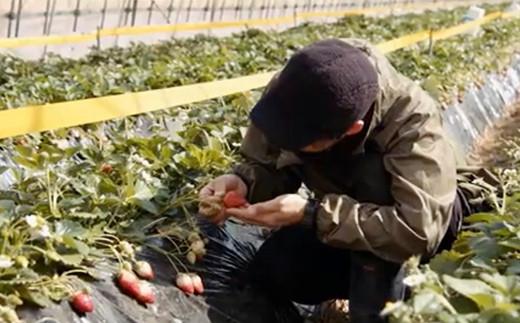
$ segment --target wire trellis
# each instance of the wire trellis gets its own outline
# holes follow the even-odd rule
[[[3,19],[7,19],[5,37],[37,36],[34,29],[24,26],[35,26],[36,19],[43,28],[42,35],[50,35],[51,28],[54,34],[63,34],[77,32],[89,32],[93,30],[82,30],[83,21],[90,20],[94,16],[99,23],[97,28],[106,28],[124,26],[168,24],[175,23],[207,22],[267,18],[287,17],[301,12],[348,10],[354,9],[395,6],[437,2],[441,0],[282,0],[120,0],[116,1],[98,0],[83,1],[79,0],[69,2],[71,8],[56,10],[56,0],[13,0],[0,7],[0,14]],[[506,2],[497,0],[492,1],[472,0],[467,0],[468,5],[495,2]],[[60,25],[52,29],[53,16],[60,16]],[[461,1],[450,0],[443,3],[448,4]],[[71,23],[63,23],[66,18],[70,19]]]

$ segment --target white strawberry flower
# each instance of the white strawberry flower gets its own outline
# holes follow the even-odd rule
[[[7,268],[11,267],[14,263],[9,256],[5,255],[1,254],[3,255],[0,255],[0,268]]]
[[[403,280],[403,283],[408,286],[411,287],[419,285],[425,282],[426,278],[425,275],[421,274],[416,274],[405,277]]]
[[[51,232],[49,226],[46,224],[42,224],[40,228],[31,230],[31,237],[34,239],[39,240],[43,240],[51,236]]]
[[[24,217],[25,221],[30,228],[36,228],[38,225],[38,220],[37,216],[33,215],[29,215]]]

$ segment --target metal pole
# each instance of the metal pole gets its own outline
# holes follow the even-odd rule
[[[47,28],[46,35],[49,35],[51,30],[53,20],[55,12],[56,4],[56,0],[53,0],[50,16]]]
[[[137,10],[138,0],[134,0],[133,2],[132,15],[131,26],[133,26],[135,25],[136,17]]]
[[[237,4],[235,8],[235,13],[234,18],[235,20],[240,19],[241,9],[241,2],[239,1],[237,1]]]
[[[207,15],[210,9],[210,4],[211,0],[208,0],[205,7],[203,8],[204,12],[204,15],[203,20],[206,21],[207,19]]]
[[[178,24],[179,20],[182,10],[182,1],[180,1],[177,9],[176,15],[175,24]]]
[[[11,2],[11,6],[10,10],[8,14],[9,23],[8,24],[7,37],[9,37],[11,36],[11,32],[12,24],[14,17],[14,12],[15,0],[12,0]],[[49,1],[51,0],[46,0]]]
[[[225,8],[226,2],[226,0],[223,0],[221,4],[221,7],[219,20],[222,21]]]
[[[79,11],[81,0],[77,0],[76,5],[76,7],[74,11],[74,19],[73,28],[73,32],[76,32],[77,28],[77,24],[80,13],[80,9]]]
[[[217,0],[213,0],[212,5],[210,19],[211,22],[213,22],[215,18],[217,4]]]
[[[106,15],[107,5],[108,0],[104,0],[104,3],[102,11],[102,16],[101,21],[100,28],[103,28],[104,27],[105,19]]]
[[[167,8],[168,11],[167,20],[169,23],[173,9],[173,4],[174,0],[170,0],[170,3],[168,7]]]
[[[261,7],[260,18],[264,18],[268,17],[263,13],[266,13],[267,12],[266,7],[266,1],[268,0],[263,0]]]
[[[47,5],[43,14],[45,16],[45,20],[43,22],[43,33],[45,36],[45,32],[47,31],[47,24],[49,20],[49,18],[51,7],[51,0],[47,0]],[[11,24],[9,24],[9,27],[11,27]],[[14,0],[13,0],[13,4],[14,4]]]
[[[167,15],[159,6],[154,0],[153,2],[152,2],[155,7],[160,14],[161,14],[164,19],[165,19],[166,23],[170,24],[170,21]]]
[[[99,50],[101,45],[101,41],[100,37],[101,39],[100,32],[101,28],[99,27],[97,28],[96,39],[97,49]]]
[[[250,7],[249,18],[250,20],[252,17],[253,11],[255,4],[256,0],[252,0]]]
[[[190,0],[187,12],[187,15],[186,22],[189,22],[190,18],[191,10],[193,2],[193,0]]]
[[[149,9],[148,7],[149,12],[147,21],[147,25],[150,25],[151,23],[152,15],[153,11],[153,7],[155,3],[155,0],[151,0],[150,5]]]
[[[18,3],[17,13],[16,18],[16,22],[15,37],[18,37],[19,33],[20,22],[22,7],[22,0],[19,0]]]
[[[128,2],[125,0],[124,1],[123,6],[124,6],[123,10],[124,14],[124,25],[127,25],[128,21],[128,16],[131,10],[130,5],[130,1],[132,0],[128,0]]]
[[[53,20],[56,4],[56,0],[53,0],[52,6],[49,19],[47,26],[47,31],[46,29],[45,35],[49,35],[50,33],[51,28]],[[47,51],[48,45],[45,45],[42,54],[42,58],[45,56]]]

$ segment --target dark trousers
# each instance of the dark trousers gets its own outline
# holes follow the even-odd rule
[[[313,231],[299,227],[288,227],[275,232],[263,245],[250,265],[249,272],[256,286],[260,287],[274,299],[291,300],[301,304],[316,304],[333,299],[348,299],[350,307],[349,313],[351,322],[358,323],[387,322],[378,315],[387,301],[392,301],[403,299],[406,287],[402,284],[403,273],[402,266],[381,259],[369,253],[333,248],[320,242]]]

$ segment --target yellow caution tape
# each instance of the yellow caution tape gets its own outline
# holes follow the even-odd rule
[[[378,44],[377,46],[380,51],[386,54],[411,45],[425,40],[429,39],[431,33],[428,31],[423,31],[408,35],[394,39]]]
[[[479,26],[501,17],[502,12],[495,12],[497,13],[492,13],[480,19],[449,28],[436,31],[433,32],[432,37],[433,40],[438,40],[447,38],[466,32],[475,28]]]
[[[139,114],[192,103],[209,99],[247,91],[264,86],[273,76],[276,72],[265,73],[219,81],[195,84],[169,88],[102,97],[37,106],[30,106],[8,110],[0,111],[0,116],[8,119],[0,119],[0,139],[28,133],[45,131],[91,123],[99,122],[116,118]]]
[[[294,16],[265,19],[258,19],[231,21],[166,25],[123,27],[104,29],[94,32],[85,34],[69,35],[60,35],[37,37],[30,37],[8,38],[0,39],[0,48],[14,48],[27,46],[69,44],[89,41],[93,41],[100,37],[130,35],[137,35],[155,33],[175,32],[237,27],[267,25],[293,22],[297,19],[302,18],[343,16],[350,15],[361,15],[401,9],[405,10],[410,9],[421,9],[426,8],[431,9],[441,7],[447,4],[456,6],[468,4],[467,0],[458,2],[452,2],[430,3],[415,5],[405,5],[390,7],[382,7],[340,11],[330,11],[299,13]]]
[[[195,84],[169,88],[95,98],[36,106],[30,106],[0,111],[0,139],[36,132],[40,132],[98,122],[180,106],[264,87],[276,72],[267,72],[259,74],[218,81]],[[494,13],[475,21],[462,24],[454,27],[432,32],[428,31],[419,32],[381,43],[376,46],[385,54],[421,41],[427,40],[431,35],[432,39],[441,39],[462,33],[504,15],[500,13]]]

